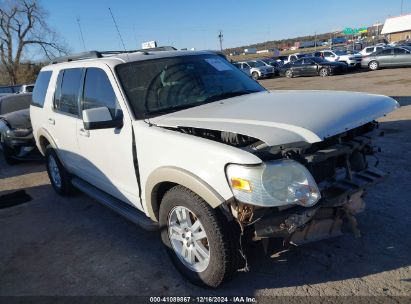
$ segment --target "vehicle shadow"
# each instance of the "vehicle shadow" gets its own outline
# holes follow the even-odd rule
[[[411,179],[410,155],[411,147],[411,120],[398,120],[391,122],[381,122],[381,130],[386,131],[386,136],[377,138],[375,143],[385,152],[380,155],[381,169],[391,172],[391,176],[384,182],[371,188],[366,199],[368,209],[358,217],[362,237],[357,239],[348,234],[338,238],[317,242],[278,253],[278,247],[269,246],[267,256],[258,244],[253,245],[247,253],[251,269],[249,273],[240,273],[231,281],[215,290],[207,290],[190,284],[177,273],[166,254],[157,232],[148,232],[143,230],[81,194],[68,198],[61,197],[55,194],[49,184],[25,189],[32,198],[28,203],[0,210],[0,224],[2,228],[0,235],[0,295],[187,295],[253,295],[262,289],[303,286],[359,278],[390,271],[411,265],[411,239],[408,232],[411,225],[411,206],[408,199],[408,189],[404,186],[406,181]]]

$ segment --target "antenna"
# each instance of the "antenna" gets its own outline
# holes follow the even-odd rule
[[[222,45],[223,39],[223,35],[221,29],[218,36],[220,45],[220,50],[223,51],[223,46]]]
[[[117,31],[121,42],[125,52],[127,52],[124,42],[118,27],[116,21],[110,8],[108,8],[109,11],[112,18]]]
[[[86,50],[86,48],[84,39],[81,26],[80,21],[80,17],[78,17],[76,18],[79,29],[82,42],[84,50],[85,52]]]

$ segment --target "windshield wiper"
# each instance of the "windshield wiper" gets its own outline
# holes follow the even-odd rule
[[[156,114],[167,113],[181,110],[204,104],[204,102],[200,102],[202,103],[195,103],[178,105],[176,106],[170,107],[154,110],[152,110],[148,112],[146,112],[146,116],[148,114]]]
[[[261,91],[251,90],[241,90],[243,91],[238,91],[226,92],[219,94],[214,95],[209,97],[205,99],[203,103],[208,103],[228,98],[255,93],[259,92]]]

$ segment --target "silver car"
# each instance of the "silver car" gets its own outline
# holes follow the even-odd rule
[[[364,68],[368,68],[371,70],[378,70],[379,68],[394,67],[402,67],[411,66],[411,47],[403,46],[399,47],[393,47],[387,48],[363,57],[360,65]]]

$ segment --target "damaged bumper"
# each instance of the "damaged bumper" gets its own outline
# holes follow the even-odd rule
[[[8,126],[4,121],[0,120],[0,132],[2,144],[5,145],[13,151],[15,151],[13,157],[17,159],[27,157],[30,153],[34,151],[36,147],[34,137],[31,129],[13,129]]]
[[[258,221],[254,224],[255,232],[254,236],[255,240],[267,238],[282,238],[288,243],[299,245],[311,242],[341,235],[344,223],[348,224],[355,235],[359,236],[355,215],[361,212],[365,209],[365,204],[363,198],[366,189],[370,186],[384,179],[386,174],[375,168],[368,168],[361,171],[353,173],[349,178],[342,179],[331,184],[321,189],[322,197],[320,201],[314,206],[310,208],[300,207],[302,206],[294,207],[281,211],[275,210],[262,215]]]

